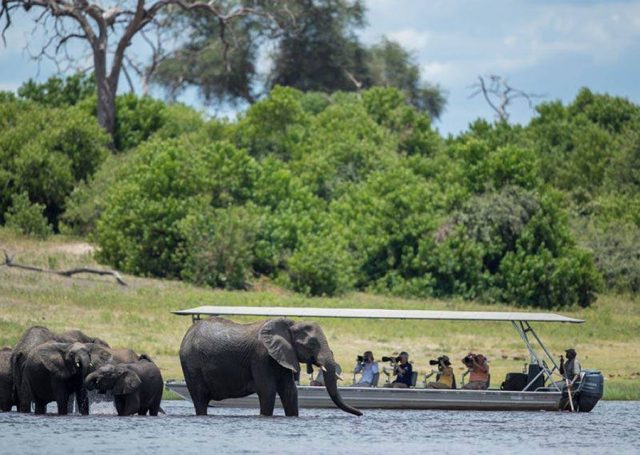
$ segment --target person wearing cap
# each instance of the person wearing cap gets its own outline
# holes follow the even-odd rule
[[[426,388],[433,389],[455,389],[455,378],[453,369],[451,365],[450,359],[445,355],[438,357],[438,371],[436,375],[436,381],[433,381],[426,384]]]
[[[390,384],[390,387],[397,388],[408,388],[412,386],[412,375],[413,375],[411,363],[409,363],[409,354],[404,351],[399,354],[399,361],[395,364],[394,369],[394,374],[396,375],[396,379]]]
[[[565,387],[567,380],[570,386],[580,378],[581,367],[577,359],[577,352],[572,348],[568,348],[565,352],[567,360],[566,363],[561,355],[560,360],[559,371],[562,375],[565,380]]]

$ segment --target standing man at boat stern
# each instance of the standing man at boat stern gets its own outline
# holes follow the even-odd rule
[[[577,352],[572,348],[570,348],[565,351],[565,354],[567,359],[566,363],[561,355],[560,360],[559,370],[560,374],[562,374],[565,381],[562,385],[566,387],[566,382],[568,381],[570,387],[580,378],[581,367],[577,359]]]

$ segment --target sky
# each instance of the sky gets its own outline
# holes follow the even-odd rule
[[[544,95],[544,100],[559,99],[566,103],[573,99],[581,87],[588,87],[594,91],[625,97],[640,104],[640,0],[619,1],[583,0],[366,0],[368,11],[368,26],[359,33],[365,43],[375,43],[385,36],[398,41],[413,53],[426,81],[437,84],[447,92],[447,108],[435,125],[443,134],[455,134],[466,129],[469,123],[478,118],[494,119],[493,111],[481,97],[469,98],[473,91],[470,87],[480,75],[497,74],[508,79],[511,85],[524,91]],[[24,50],[27,43],[38,43],[37,33],[32,33],[34,16],[22,15],[14,17],[14,25],[7,35],[7,45],[0,44],[0,90],[14,90],[30,77],[42,81],[56,72],[56,67],[49,62],[35,63]],[[512,122],[526,123],[534,113],[525,101],[516,101],[510,110]],[[183,101],[202,109],[198,94],[193,91],[186,94]],[[121,90],[127,90],[126,83],[120,83]]]

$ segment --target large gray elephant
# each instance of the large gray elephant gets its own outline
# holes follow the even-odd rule
[[[78,330],[71,330],[58,335],[45,327],[39,326],[32,326],[26,330],[15,346],[11,358],[11,366],[12,370],[14,387],[16,391],[18,402],[18,410],[21,412],[30,412],[31,408],[31,404],[23,388],[22,379],[24,364],[29,354],[36,348],[44,343],[52,341],[64,343],[72,343],[76,342],[87,343],[92,343],[99,346],[110,347],[107,343],[97,338],[89,336]]]
[[[357,415],[363,415],[360,411],[344,403],[338,391],[337,384],[336,363],[322,329],[314,323],[277,319],[247,324],[238,324],[222,318],[215,317],[194,323],[185,335],[180,348],[180,359],[187,386],[197,415],[206,415],[209,401],[243,397],[256,392],[259,398],[261,415],[273,416],[276,393],[280,397],[286,416],[298,416],[297,388],[293,376],[294,372],[299,372],[300,363],[317,366],[323,369],[326,389],[336,406],[345,411]]]
[[[89,405],[83,380],[95,369],[105,364],[111,360],[111,355],[104,347],[93,343],[64,343],[53,341],[49,341],[38,346],[31,351],[23,365],[22,380],[22,389],[24,398],[30,403],[35,402],[35,414],[45,414],[47,404],[53,401],[57,402],[58,414],[67,414],[70,395],[74,394],[81,414],[85,415],[89,414]]]
[[[17,404],[17,399],[13,385],[13,378],[11,368],[11,359],[12,349],[7,347],[0,349],[0,411],[5,412],[10,411],[13,405]]]
[[[135,414],[157,416],[160,408],[164,384],[160,370],[148,357],[143,355],[138,361],[130,363],[108,364],[103,366],[87,376],[85,383],[87,390],[97,389],[101,392],[112,391],[114,398],[114,402],[118,415],[127,416]]]

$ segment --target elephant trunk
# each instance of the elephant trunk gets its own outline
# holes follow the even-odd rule
[[[96,388],[97,386],[97,376],[95,372],[90,374],[89,374],[84,381],[84,384],[87,390],[92,390]]]
[[[337,383],[336,364],[332,359],[320,364],[327,370],[324,373],[324,381],[327,392],[336,406],[344,411],[359,416],[363,413],[357,409],[350,406],[344,402],[338,391]]]

